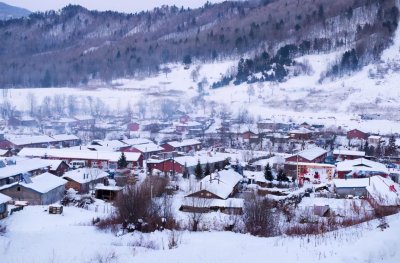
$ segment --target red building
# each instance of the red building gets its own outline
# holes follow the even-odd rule
[[[358,139],[367,140],[369,135],[368,134],[361,131],[357,129],[354,129],[347,132],[347,137],[349,140],[352,139]]]
[[[135,122],[131,123],[130,122],[127,126],[127,130],[131,132],[134,132],[139,131],[140,127],[139,123]]]
[[[322,163],[325,159],[327,155],[327,151],[325,149],[318,147],[313,147],[315,148],[308,149],[301,151],[296,154],[289,157],[284,160],[287,162],[297,162],[316,163]]]

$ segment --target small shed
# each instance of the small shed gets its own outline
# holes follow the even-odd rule
[[[123,188],[118,186],[112,185],[97,184],[95,188],[95,195],[97,199],[107,200],[108,201],[112,201],[116,199]]]

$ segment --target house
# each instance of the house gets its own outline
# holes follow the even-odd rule
[[[9,184],[16,182],[21,180],[24,174],[37,175],[42,173],[47,172],[51,164],[47,160],[39,159],[18,159],[14,160],[7,160],[6,165],[3,161],[0,171],[0,187]]]
[[[382,137],[378,135],[372,135],[368,137],[368,144],[371,146],[377,147],[380,143],[382,139]]]
[[[179,142],[177,141],[173,141],[162,144],[161,147],[165,148],[164,152],[171,152],[175,151],[189,153],[187,152],[195,151],[199,151],[201,148],[201,142],[195,139],[186,139],[188,140],[183,140]]]
[[[240,136],[244,142],[249,143],[258,143],[259,136],[258,135],[258,134],[249,130],[247,131],[246,131],[240,134]]]
[[[175,128],[177,133],[184,133],[192,131],[190,130],[195,131],[202,130],[202,124],[198,122],[194,121],[187,121],[189,122],[181,123],[175,123]]]
[[[196,212],[205,213],[213,211],[219,211],[226,214],[233,215],[231,214],[238,215],[243,214],[244,199],[238,198],[229,198],[225,200],[219,199],[211,199],[201,198],[189,197],[185,197],[181,206],[179,210],[185,212]]]
[[[302,127],[296,130],[292,130],[289,132],[289,136],[291,139],[298,140],[310,140],[312,136],[312,131],[308,129]]]
[[[367,190],[366,188],[369,184],[369,178],[363,178],[359,179],[334,179],[333,182],[334,190],[338,197],[343,198],[344,198],[350,195],[353,196],[362,197],[366,197],[367,195]]]
[[[354,139],[363,140],[367,140],[368,138],[368,134],[364,132],[357,129],[353,129],[347,132],[347,139],[351,140]]]
[[[77,122],[75,123],[79,126],[84,127],[89,127],[94,126],[96,121],[94,117],[87,115],[77,115],[79,116],[74,116],[74,118]]]
[[[157,171],[175,173],[179,173],[183,174],[185,171],[189,174],[194,174],[195,168],[199,162],[204,172],[207,163],[209,165],[211,173],[212,172],[223,168],[225,162],[225,158],[218,156],[181,156],[167,159],[160,160],[156,159],[149,159],[147,162],[147,166],[150,171],[157,170]]]
[[[36,119],[33,118],[28,116],[14,116],[9,118],[8,123],[11,126],[23,126],[30,127],[35,126],[38,124],[36,120]]]
[[[336,192],[337,196],[343,198],[348,196],[367,197],[371,203],[379,206],[394,207],[400,207],[400,198],[399,194],[400,190],[400,186],[389,178],[385,178],[380,176],[372,176],[367,178],[349,179],[333,179],[334,191]]]
[[[297,179],[300,185],[306,181],[314,183],[325,183],[330,181],[333,179],[335,172],[335,165],[328,164],[322,163],[298,162],[285,162],[284,166],[284,170],[287,175]]]
[[[70,168],[70,167],[65,161],[61,160],[53,160],[47,159],[49,160],[46,160],[49,165],[49,173],[53,174],[60,177],[66,173]]]
[[[197,186],[197,190],[186,196],[188,197],[192,197],[212,199],[218,199],[225,200],[233,196],[237,193],[238,189],[239,182],[243,179],[242,175],[241,175],[233,170],[222,170],[220,171],[206,176],[199,182]]]
[[[0,193],[0,219],[2,219],[8,216],[8,205],[7,203],[12,200],[12,198],[6,195]]]
[[[105,172],[97,168],[79,168],[79,169],[68,171],[61,177],[68,181],[66,185],[66,189],[72,188],[79,193],[88,193],[90,189],[99,183],[104,183],[104,180],[108,178],[108,173]]]
[[[352,160],[347,160],[337,163],[337,167],[336,169],[337,173],[337,177],[341,179],[348,178],[361,178],[368,177],[372,175],[380,175],[386,178],[389,174],[389,170],[384,164],[376,162],[363,158],[359,158]]]
[[[96,150],[100,150],[119,151],[124,151],[124,150],[129,148],[130,146],[123,142],[124,141],[116,140],[93,140],[88,148],[91,148]]]
[[[128,139],[120,140],[124,143],[130,146],[140,145],[144,144],[153,143],[151,140],[144,138],[131,138],[133,139]]]
[[[18,156],[27,157],[36,157],[46,159],[52,159],[63,160],[69,163],[75,160],[80,160],[85,162],[87,167],[96,167],[102,169],[110,169],[110,167],[116,167],[117,163],[121,156],[122,152],[102,151],[95,151],[84,149],[81,150],[77,149],[72,149],[68,148],[58,149],[32,148],[23,148],[18,154]],[[124,153],[127,160],[128,164],[127,168],[132,168],[137,166],[141,166],[143,161],[143,156],[139,153],[129,152]]]
[[[133,123],[129,123],[127,126],[128,133],[129,132],[138,132],[140,128],[140,124],[137,122],[131,122]]]
[[[3,186],[0,188],[0,192],[9,196],[16,200],[22,201],[26,201],[33,205],[46,205],[54,203],[61,200],[64,196],[66,180],[47,172],[36,176],[28,177],[30,176],[24,176],[22,182],[18,181],[8,185]]]
[[[52,145],[55,145],[56,141],[52,138],[46,135],[40,135],[28,136],[24,135],[20,136],[9,135],[6,139],[0,141],[0,148],[3,149],[12,149],[19,150],[23,148],[29,147],[34,148],[46,148]]]
[[[11,150],[7,149],[0,149],[0,157],[8,157],[12,156],[12,154]]]
[[[126,148],[122,151],[125,152],[130,152],[139,153],[143,155],[144,159],[146,159],[147,160],[150,156],[159,154],[165,150],[164,148],[153,143],[149,143],[145,144],[141,144],[132,146],[130,148]]]
[[[325,159],[327,155],[327,151],[325,149],[318,147],[314,147],[312,148],[303,150],[294,155],[291,156],[285,159],[285,162],[301,162],[318,163],[322,163]]]
[[[71,147],[80,145],[81,141],[76,135],[68,134],[60,134],[56,135],[50,136],[54,139],[56,144],[60,144],[63,147]]]
[[[337,149],[333,151],[333,157],[335,161],[354,160],[354,159],[363,158],[365,157],[365,152],[363,151],[358,151],[342,149]]]

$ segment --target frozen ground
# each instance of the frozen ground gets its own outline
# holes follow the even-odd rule
[[[389,228],[383,231],[377,228],[378,220],[368,223],[316,237],[300,238],[285,237],[261,238],[229,232],[210,232],[194,233],[184,232],[180,234],[178,249],[168,250],[168,231],[145,234],[129,234],[119,237],[98,230],[91,226],[91,219],[103,214],[72,207],[66,207],[63,215],[49,215],[43,206],[30,206],[4,220],[8,230],[6,236],[0,236],[0,251],[2,263],[38,262],[42,263],[51,262],[158,262],[257,262],[263,261],[296,262],[396,262],[400,261],[399,245],[400,247],[400,215],[395,215],[388,218]]]

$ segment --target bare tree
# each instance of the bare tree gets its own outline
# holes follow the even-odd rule
[[[273,207],[271,201],[264,197],[259,196],[254,192],[245,200],[244,207],[244,217],[243,217],[247,231],[253,235],[262,236],[274,236],[277,232],[277,223],[272,211]]]
[[[36,112],[37,108],[37,100],[35,95],[31,92],[30,91],[27,95],[27,99],[29,110],[30,116],[34,116]]]
[[[204,218],[205,214],[209,211],[209,207],[211,203],[212,199],[194,197],[190,197],[185,199],[184,205],[190,208],[188,215],[190,227],[192,231],[197,231],[199,230],[199,226]]]

